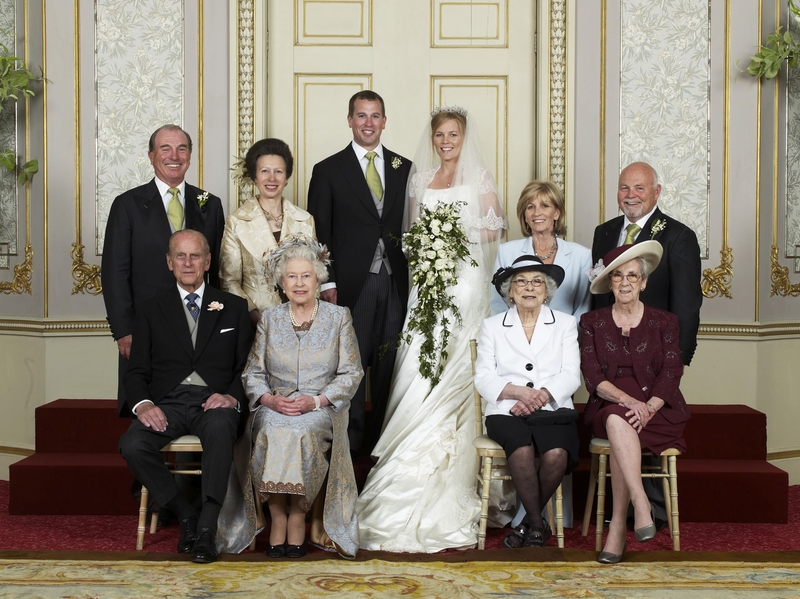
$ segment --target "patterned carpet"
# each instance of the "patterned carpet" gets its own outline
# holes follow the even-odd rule
[[[700,562],[671,562],[633,563],[609,567],[590,562],[510,562],[506,561],[426,562],[401,562],[378,560],[348,562],[338,559],[322,559],[309,562],[246,562],[224,561],[208,566],[176,561],[76,561],[2,559],[0,563],[0,597],[17,599],[40,598],[99,599],[103,598],[164,597],[174,598],[249,597],[291,598],[392,597],[422,598],[525,597],[706,599],[771,598],[800,597],[800,565],[793,563]]]

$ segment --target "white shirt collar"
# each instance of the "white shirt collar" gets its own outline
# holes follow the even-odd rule
[[[365,158],[366,153],[370,151],[357,144],[354,140],[351,145],[359,161],[361,161]],[[377,147],[373,150],[377,155],[377,157],[383,160],[383,147],[380,142]]]
[[[639,233],[646,228],[647,223],[657,208],[657,202],[651,211],[636,221],[636,223],[641,229]],[[624,220],[620,238],[620,242],[625,239],[626,234],[626,230],[629,224],[633,222],[624,214]],[[638,232],[637,237],[638,239]]]
[[[193,292],[198,295],[198,299],[194,302],[199,306],[202,305],[203,294],[204,292],[205,283],[203,282],[199,288]],[[186,297],[191,293],[181,287],[178,283],[177,287],[182,300],[182,301],[186,302]]]
[[[154,178],[157,187],[159,191],[161,198],[167,202],[172,198],[168,193],[170,186],[166,183],[162,181],[157,177]],[[179,193],[178,198],[181,204],[185,206],[185,181],[182,181],[177,187]]]

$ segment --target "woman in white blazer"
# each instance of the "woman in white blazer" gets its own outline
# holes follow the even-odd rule
[[[512,265],[497,272],[492,282],[511,307],[506,312],[487,318],[482,325],[474,382],[478,391],[486,401],[486,426],[488,436],[503,447],[517,494],[527,513],[526,518],[503,539],[505,547],[543,546],[552,533],[542,517],[542,508],[550,499],[565,475],[577,466],[579,441],[576,425],[577,413],[570,398],[580,384],[580,359],[576,319],[572,315],[553,310],[546,305],[564,279],[564,270],[559,266],[545,264],[535,256],[523,256],[514,261]],[[540,456],[538,471],[535,460],[536,453]]]
[[[500,244],[495,262],[495,270],[512,264],[514,260],[524,255],[536,255],[546,264],[560,265],[564,272],[564,280],[549,305],[552,309],[568,313],[578,318],[590,309],[589,281],[587,275],[592,266],[590,249],[576,243],[565,241],[566,221],[563,194],[553,182],[536,180],[528,184],[523,190],[519,198],[516,211],[524,238]],[[507,309],[505,302],[497,292],[493,290],[491,301],[491,314],[497,314]]]

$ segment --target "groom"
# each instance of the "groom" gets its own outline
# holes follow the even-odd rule
[[[353,143],[314,166],[308,194],[308,210],[314,216],[318,240],[329,248],[332,260],[329,270],[329,282],[322,286],[321,297],[326,301],[350,308],[364,371],[370,366],[371,412],[371,429],[365,432],[366,376],[362,381],[351,403],[348,433],[351,452],[359,451],[363,443],[369,451],[377,440],[383,423],[395,359],[397,342],[404,321],[408,292],[408,266],[400,245],[407,181],[412,162],[390,151],[381,144],[381,135],[386,123],[384,100],[374,91],[362,90],[351,97],[347,120],[353,134]]]

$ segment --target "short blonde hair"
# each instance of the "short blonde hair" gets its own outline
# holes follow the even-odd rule
[[[528,237],[532,235],[529,227],[525,220],[525,212],[528,204],[538,196],[543,194],[547,196],[554,206],[560,213],[554,225],[554,231],[555,235],[564,238],[567,232],[565,211],[563,194],[557,185],[549,181],[539,180],[534,180],[527,185],[522,191],[517,206],[517,214],[520,224],[523,236]]]

